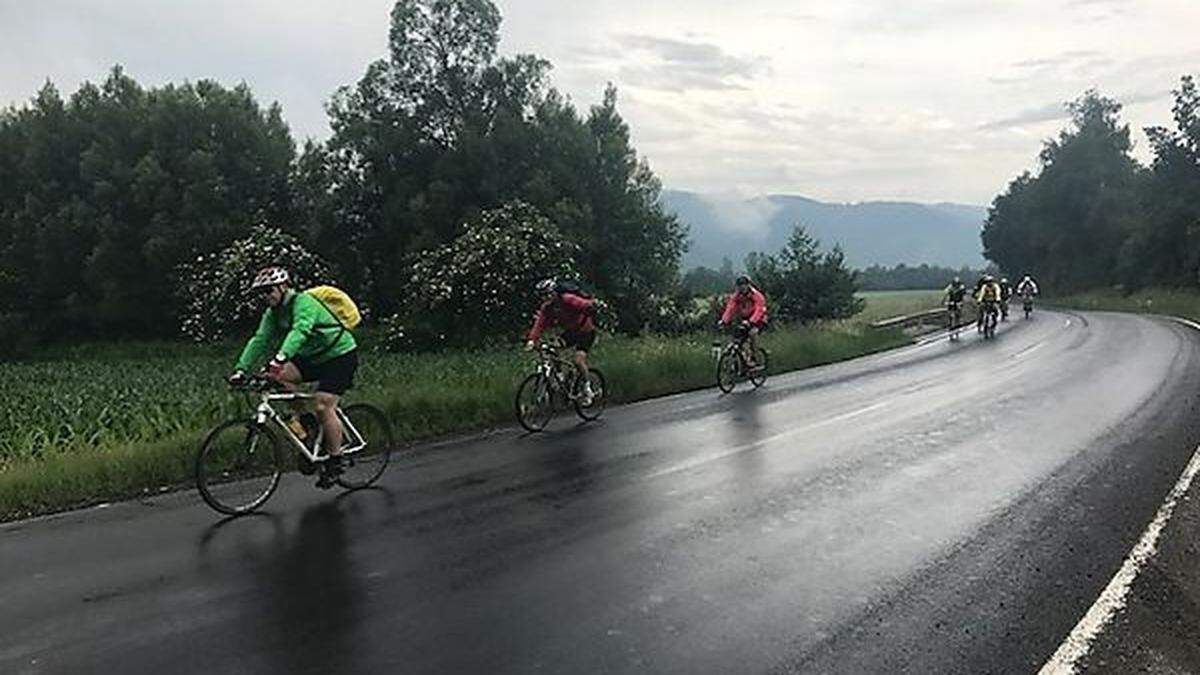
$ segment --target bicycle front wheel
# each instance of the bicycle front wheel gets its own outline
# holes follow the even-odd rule
[[[728,349],[723,352],[718,361],[717,366],[717,382],[719,387],[722,392],[727,394],[733,391],[739,379],[741,370],[739,356],[736,350],[732,349]]]
[[[264,504],[277,488],[284,466],[284,456],[277,437],[271,429],[247,420],[231,420],[216,427],[204,441],[196,457],[195,468],[196,486],[203,500],[214,510],[227,515],[240,515],[252,512]]]
[[[388,465],[395,442],[390,425],[384,413],[374,406],[360,403],[343,408],[343,443],[347,449],[343,455],[343,472],[338,478],[337,483],[346,489],[361,489],[374,483],[382,474]]]
[[[574,406],[579,417],[586,421],[593,421],[599,418],[604,409],[607,396],[607,390],[605,378],[601,372],[594,368],[589,368],[587,377],[592,396],[589,406],[583,406],[580,399],[575,399]]]
[[[549,380],[540,373],[533,373],[526,377],[518,388],[514,404],[517,419],[523,428],[531,432],[538,432],[544,429],[554,414],[553,391]]]

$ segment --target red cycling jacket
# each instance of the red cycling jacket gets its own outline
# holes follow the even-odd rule
[[[559,294],[543,303],[537,312],[534,323],[528,334],[528,340],[537,341],[547,327],[559,326],[565,330],[580,332],[590,332],[596,330],[592,317],[594,313],[594,300],[585,298],[573,293],[568,292]]]
[[[738,292],[731,294],[727,301],[720,323],[731,324],[735,318],[748,321],[753,324],[763,324],[767,318],[766,297],[756,288],[752,286],[749,293],[744,295]]]

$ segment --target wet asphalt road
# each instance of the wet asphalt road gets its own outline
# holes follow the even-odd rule
[[[1005,325],[996,341],[937,342],[772,379],[761,391],[695,392],[611,410],[600,423],[582,426],[562,417],[545,434],[530,436],[510,430],[418,450],[386,474],[380,488],[341,496],[317,491],[298,475],[288,476],[263,515],[220,523],[192,492],[0,526],[0,673],[669,672],[1031,672],[1042,664],[1106,584],[1197,446],[1199,335],[1164,320],[1119,315],[1044,313]]]

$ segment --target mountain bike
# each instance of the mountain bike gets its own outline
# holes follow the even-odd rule
[[[221,423],[211,431],[202,444],[195,458],[195,482],[201,497],[213,509],[226,515],[243,515],[259,509],[274,493],[288,464],[289,451],[295,459],[295,467],[304,475],[313,475],[329,457],[322,445],[323,431],[314,413],[301,414],[299,418],[305,432],[302,440],[288,423],[295,410],[279,411],[280,403],[294,408],[315,399],[315,394],[283,391],[276,383],[261,375],[256,375],[231,388],[243,394],[252,412],[249,418],[237,418]],[[375,483],[387,467],[394,444],[391,428],[383,412],[371,405],[360,403],[336,409],[343,428],[342,462],[344,470],[335,483],[348,490],[360,489]],[[251,399],[257,395],[257,405]]]
[[[996,302],[985,302],[981,309],[983,312],[983,333],[984,339],[994,339],[998,320],[999,309]]]
[[[521,426],[530,432],[541,432],[556,413],[570,405],[583,421],[593,421],[599,418],[605,406],[608,391],[603,374],[596,368],[588,368],[587,384],[590,388],[590,397],[586,396],[587,392],[575,364],[559,355],[557,346],[543,341],[536,346],[538,361],[534,372],[525,377],[518,387],[514,401],[514,411]]]
[[[946,303],[949,340],[958,340],[961,328],[962,317],[961,302],[949,301]]]
[[[746,346],[750,336],[750,327],[740,323],[734,331],[732,339],[723,346],[719,341],[713,343],[713,352],[716,363],[717,385],[723,393],[731,393],[739,381],[749,380],[755,389],[760,387],[766,382],[769,360],[769,356],[766,350],[760,346],[756,347],[753,366],[747,361]]]

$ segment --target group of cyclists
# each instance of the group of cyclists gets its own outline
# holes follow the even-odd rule
[[[256,331],[245,345],[228,380],[231,385],[245,384],[254,368],[265,361],[261,374],[287,391],[293,391],[302,383],[316,383],[314,415],[322,433],[322,447],[329,459],[322,463],[317,487],[333,487],[342,471],[342,427],[336,412],[341,397],[352,387],[358,366],[358,346],[353,334],[330,308],[312,294],[294,289],[287,269],[273,265],[258,271],[249,290],[266,305]],[[550,278],[537,282],[535,289],[540,302],[526,337],[525,349],[533,351],[546,330],[559,329],[562,344],[573,353],[573,362],[582,377],[576,378],[581,390],[573,393],[586,408],[594,396],[588,376],[588,354],[597,339],[595,316],[600,303],[574,284]],[[745,275],[739,276],[718,323],[721,328],[736,325],[748,348],[746,352],[750,368],[761,367],[753,362],[757,336],[766,327],[768,316],[765,296]],[[298,415],[286,422],[293,433],[302,439],[308,432]]]
[[[991,274],[984,274],[977,281],[970,296],[979,309],[976,323],[977,331],[983,332],[988,318],[1006,322],[1009,312],[1009,303],[1014,294],[1022,299],[1028,311],[1032,303],[1032,299],[1039,294],[1039,287],[1031,275],[1025,274],[1019,283],[1014,287],[1005,276],[998,280]],[[960,277],[956,276],[944,290],[944,302],[950,314],[953,327],[957,327],[957,317],[961,317],[961,307],[968,292]]]
[[[322,432],[323,448],[329,459],[322,464],[318,487],[332,487],[342,471],[342,429],[336,412],[341,396],[352,387],[358,366],[358,346],[353,335],[326,304],[311,294],[293,289],[287,269],[275,266],[258,270],[250,289],[266,305],[257,329],[245,346],[228,381],[234,385],[245,382],[251,369],[266,360],[263,375],[290,392],[302,383],[316,383],[315,416]],[[587,407],[594,396],[588,377],[588,355],[596,341],[598,301],[574,284],[550,278],[537,282],[535,288],[540,303],[526,337],[525,349],[533,350],[547,330],[559,329],[563,345],[573,352],[573,362],[579,373],[580,391],[573,393]],[[747,275],[739,275],[718,322],[718,328],[736,327],[750,370],[763,367],[755,362],[758,336],[768,324],[767,299]],[[1027,273],[1014,289],[1005,278],[998,280],[988,273],[979,279],[970,295],[980,308],[977,326],[982,332],[985,316],[998,314],[1001,320],[1007,319],[1009,299],[1015,294],[1028,302],[1039,293],[1037,284]],[[952,311],[960,309],[968,290],[958,276],[944,290],[946,306]],[[301,438],[307,431],[300,420],[294,416],[287,424]]]

